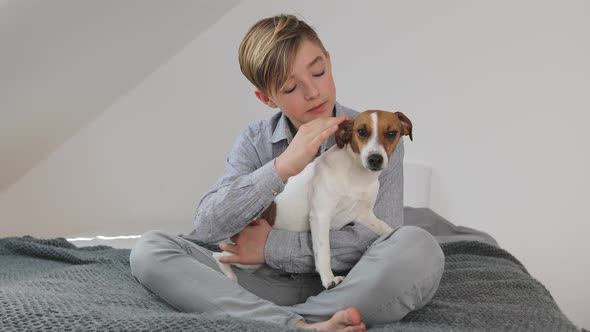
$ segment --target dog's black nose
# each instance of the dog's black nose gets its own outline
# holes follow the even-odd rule
[[[374,170],[380,169],[383,163],[383,157],[379,154],[373,154],[368,157],[368,163],[371,169]]]

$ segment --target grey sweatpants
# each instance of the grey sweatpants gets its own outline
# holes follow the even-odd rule
[[[438,243],[428,232],[413,226],[404,226],[389,234],[378,238],[368,249],[339,286],[325,291],[317,274],[291,274],[265,266],[252,274],[234,267],[238,280],[238,285],[221,273],[210,251],[178,236],[160,231],[151,231],[143,235],[131,252],[130,261],[132,273],[141,284],[176,309],[186,312],[206,312],[213,315],[227,315],[276,323],[291,326],[302,319],[310,323],[327,320],[337,311],[353,306],[359,310],[363,321],[367,326],[399,320],[409,312],[425,305],[434,295],[438,287],[444,269],[444,256]]]

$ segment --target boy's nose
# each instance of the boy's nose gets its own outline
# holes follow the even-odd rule
[[[311,85],[306,89],[306,93],[305,96],[306,100],[310,100],[315,98],[318,97],[319,93],[319,89],[313,85]]]

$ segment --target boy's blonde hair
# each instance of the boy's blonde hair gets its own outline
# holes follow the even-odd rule
[[[325,48],[313,28],[303,21],[292,15],[281,14],[276,16],[260,20],[251,27],[244,37],[239,48],[239,63],[242,72],[250,82],[267,96],[272,96],[281,89],[286,82],[295,56],[299,46],[303,40],[311,41],[321,48],[325,54]]]

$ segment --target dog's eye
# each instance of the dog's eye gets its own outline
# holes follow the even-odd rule
[[[397,131],[390,131],[386,133],[386,138],[390,139],[394,139],[397,135]]]
[[[361,128],[357,130],[358,135],[361,137],[368,137],[369,135],[366,129],[362,128]]]

